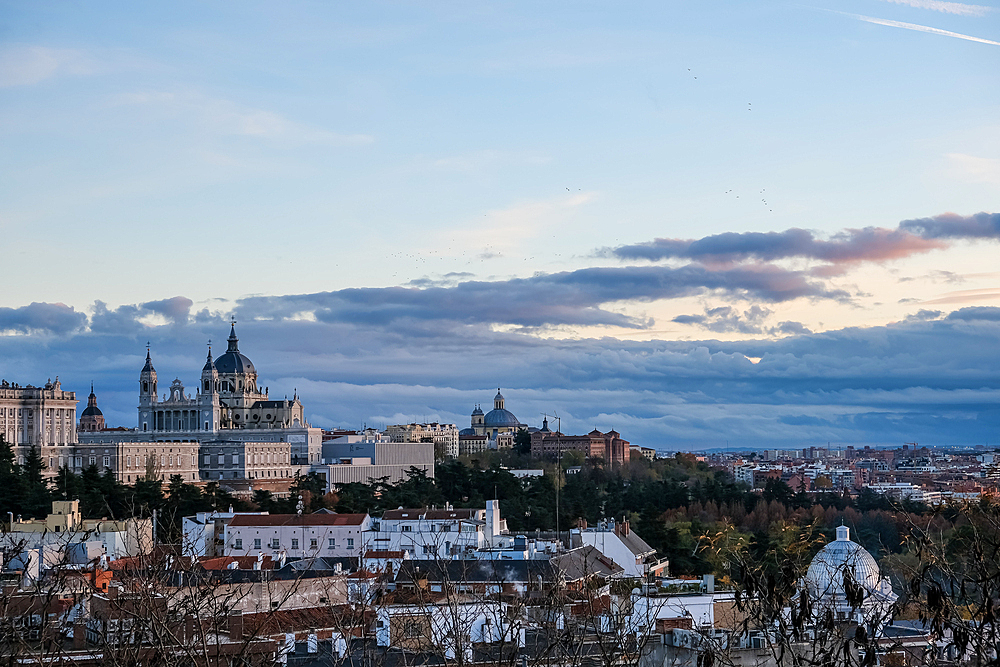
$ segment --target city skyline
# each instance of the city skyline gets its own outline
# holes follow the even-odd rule
[[[83,393],[92,380],[110,424],[135,426],[135,386],[148,340],[163,378],[195,386],[208,339],[223,342],[232,316],[273,397],[299,390],[310,422],[326,428],[429,420],[465,425],[475,403],[487,403],[498,384],[521,422],[539,424],[542,412],[561,414],[565,431],[618,430],[634,444],[668,448],[841,444],[995,444],[1000,423],[1000,273],[997,269],[1000,183],[1000,9],[989,3],[860,0],[812,8],[772,2],[695,6],[558,3],[365,5],[179,4],[163,8],[2,3],[0,225],[7,249],[0,307],[0,376],[37,385],[58,374],[66,388]]]

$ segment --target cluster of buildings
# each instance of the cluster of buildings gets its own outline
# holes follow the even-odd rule
[[[840,449],[810,447],[800,450],[765,450],[761,456],[743,454],[721,454],[711,457],[710,462],[731,471],[735,479],[755,489],[764,489],[769,480],[783,480],[795,492],[832,491],[856,493],[865,488],[896,499],[935,504],[951,500],[968,500],[1000,492],[1000,454],[979,449],[945,449],[921,447],[912,442],[895,449],[857,448],[851,446]]]
[[[477,405],[472,412],[470,428],[459,430],[455,424],[421,423],[390,425],[385,430],[325,431],[308,423],[299,395],[273,399],[251,360],[240,349],[234,322],[223,354],[214,358],[210,347],[193,392],[177,377],[161,393],[150,349],[138,377],[137,425],[132,428],[108,427],[92,385],[86,407],[76,419],[77,393],[64,390],[58,378],[39,387],[0,382],[0,430],[21,464],[32,446],[39,452],[50,476],[65,467],[77,473],[92,465],[114,474],[121,483],[130,484],[147,477],[167,479],[175,475],[190,483],[216,481],[232,494],[249,494],[258,489],[284,494],[295,476],[316,472],[331,488],[337,484],[387,478],[391,482],[402,481],[413,467],[433,478],[435,456],[455,457],[511,448],[519,432],[529,433],[532,456],[556,458],[571,450],[618,465],[635,456],[655,457],[655,450],[630,446],[615,430],[575,436],[549,430],[547,417],[541,428],[525,425],[505,407],[505,399],[498,388],[493,410],[486,413]]]
[[[495,500],[481,508],[398,508],[378,516],[326,512],[285,515],[227,512],[203,513],[185,518],[180,549],[155,544],[149,520],[91,525],[81,519],[74,503],[55,503],[44,525],[18,521],[3,541],[5,556],[26,544],[52,547],[31,573],[25,567],[33,558],[5,558],[3,601],[10,636],[40,664],[88,664],[88,656],[107,655],[125,646],[162,655],[215,651],[228,664],[313,664],[320,658],[391,659],[408,664],[457,660],[483,662],[502,653],[511,664],[541,658],[574,665],[581,656],[621,655],[632,666],[697,665],[725,653],[736,664],[777,664],[769,647],[788,641],[773,627],[747,618],[749,605],[737,605],[735,591],[717,584],[712,576],[677,578],[625,521],[609,519],[560,534],[511,534]],[[802,637],[790,649],[805,659],[815,647],[808,628],[832,621],[844,628],[870,627],[886,664],[905,664],[945,647],[928,629],[892,622],[891,611],[897,596],[871,556],[841,526],[836,538],[814,557],[790,605],[809,615]]]
[[[327,434],[307,422],[299,395],[274,400],[260,380],[253,362],[240,351],[234,322],[225,353],[214,359],[210,348],[193,393],[178,377],[169,384],[166,392],[159,392],[158,375],[149,349],[139,375],[138,416],[136,428],[108,428],[92,386],[87,405],[76,422],[76,392],[63,390],[58,379],[37,387],[0,382],[0,432],[12,446],[16,459],[23,464],[31,446],[38,450],[50,476],[65,467],[77,473],[94,464],[127,485],[148,477],[167,479],[175,475],[190,483],[215,481],[235,494],[248,494],[259,488],[283,494],[296,476],[316,472],[326,479],[328,485],[386,477],[399,482],[412,466],[434,476],[434,442],[370,438]]]

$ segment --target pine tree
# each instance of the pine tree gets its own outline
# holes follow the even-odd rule
[[[12,448],[6,441],[4,435],[0,433],[0,489],[4,489],[0,496],[0,511],[5,521],[8,512],[12,512],[15,516],[22,513],[20,501],[22,497],[21,482],[19,471]]]
[[[46,466],[37,448],[32,445],[29,449],[25,458],[25,464],[21,470],[22,488],[22,511],[24,515],[36,518],[45,518],[51,510],[51,494],[47,481],[43,475]]]

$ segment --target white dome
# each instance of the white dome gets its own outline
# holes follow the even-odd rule
[[[863,587],[868,595],[880,591],[883,585],[879,568],[873,556],[858,544],[849,540],[849,528],[842,526],[837,528],[837,539],[824,547],[813,559],[806,574],[805,583],[810,596],[817,599],[845,595],[844,586],[845,573],[849,571],[854,581]]]

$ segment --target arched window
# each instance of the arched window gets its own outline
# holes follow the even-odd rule
[[[148,392],[148,382],[144,381],[143,384],[143,392],[146,393]]]

